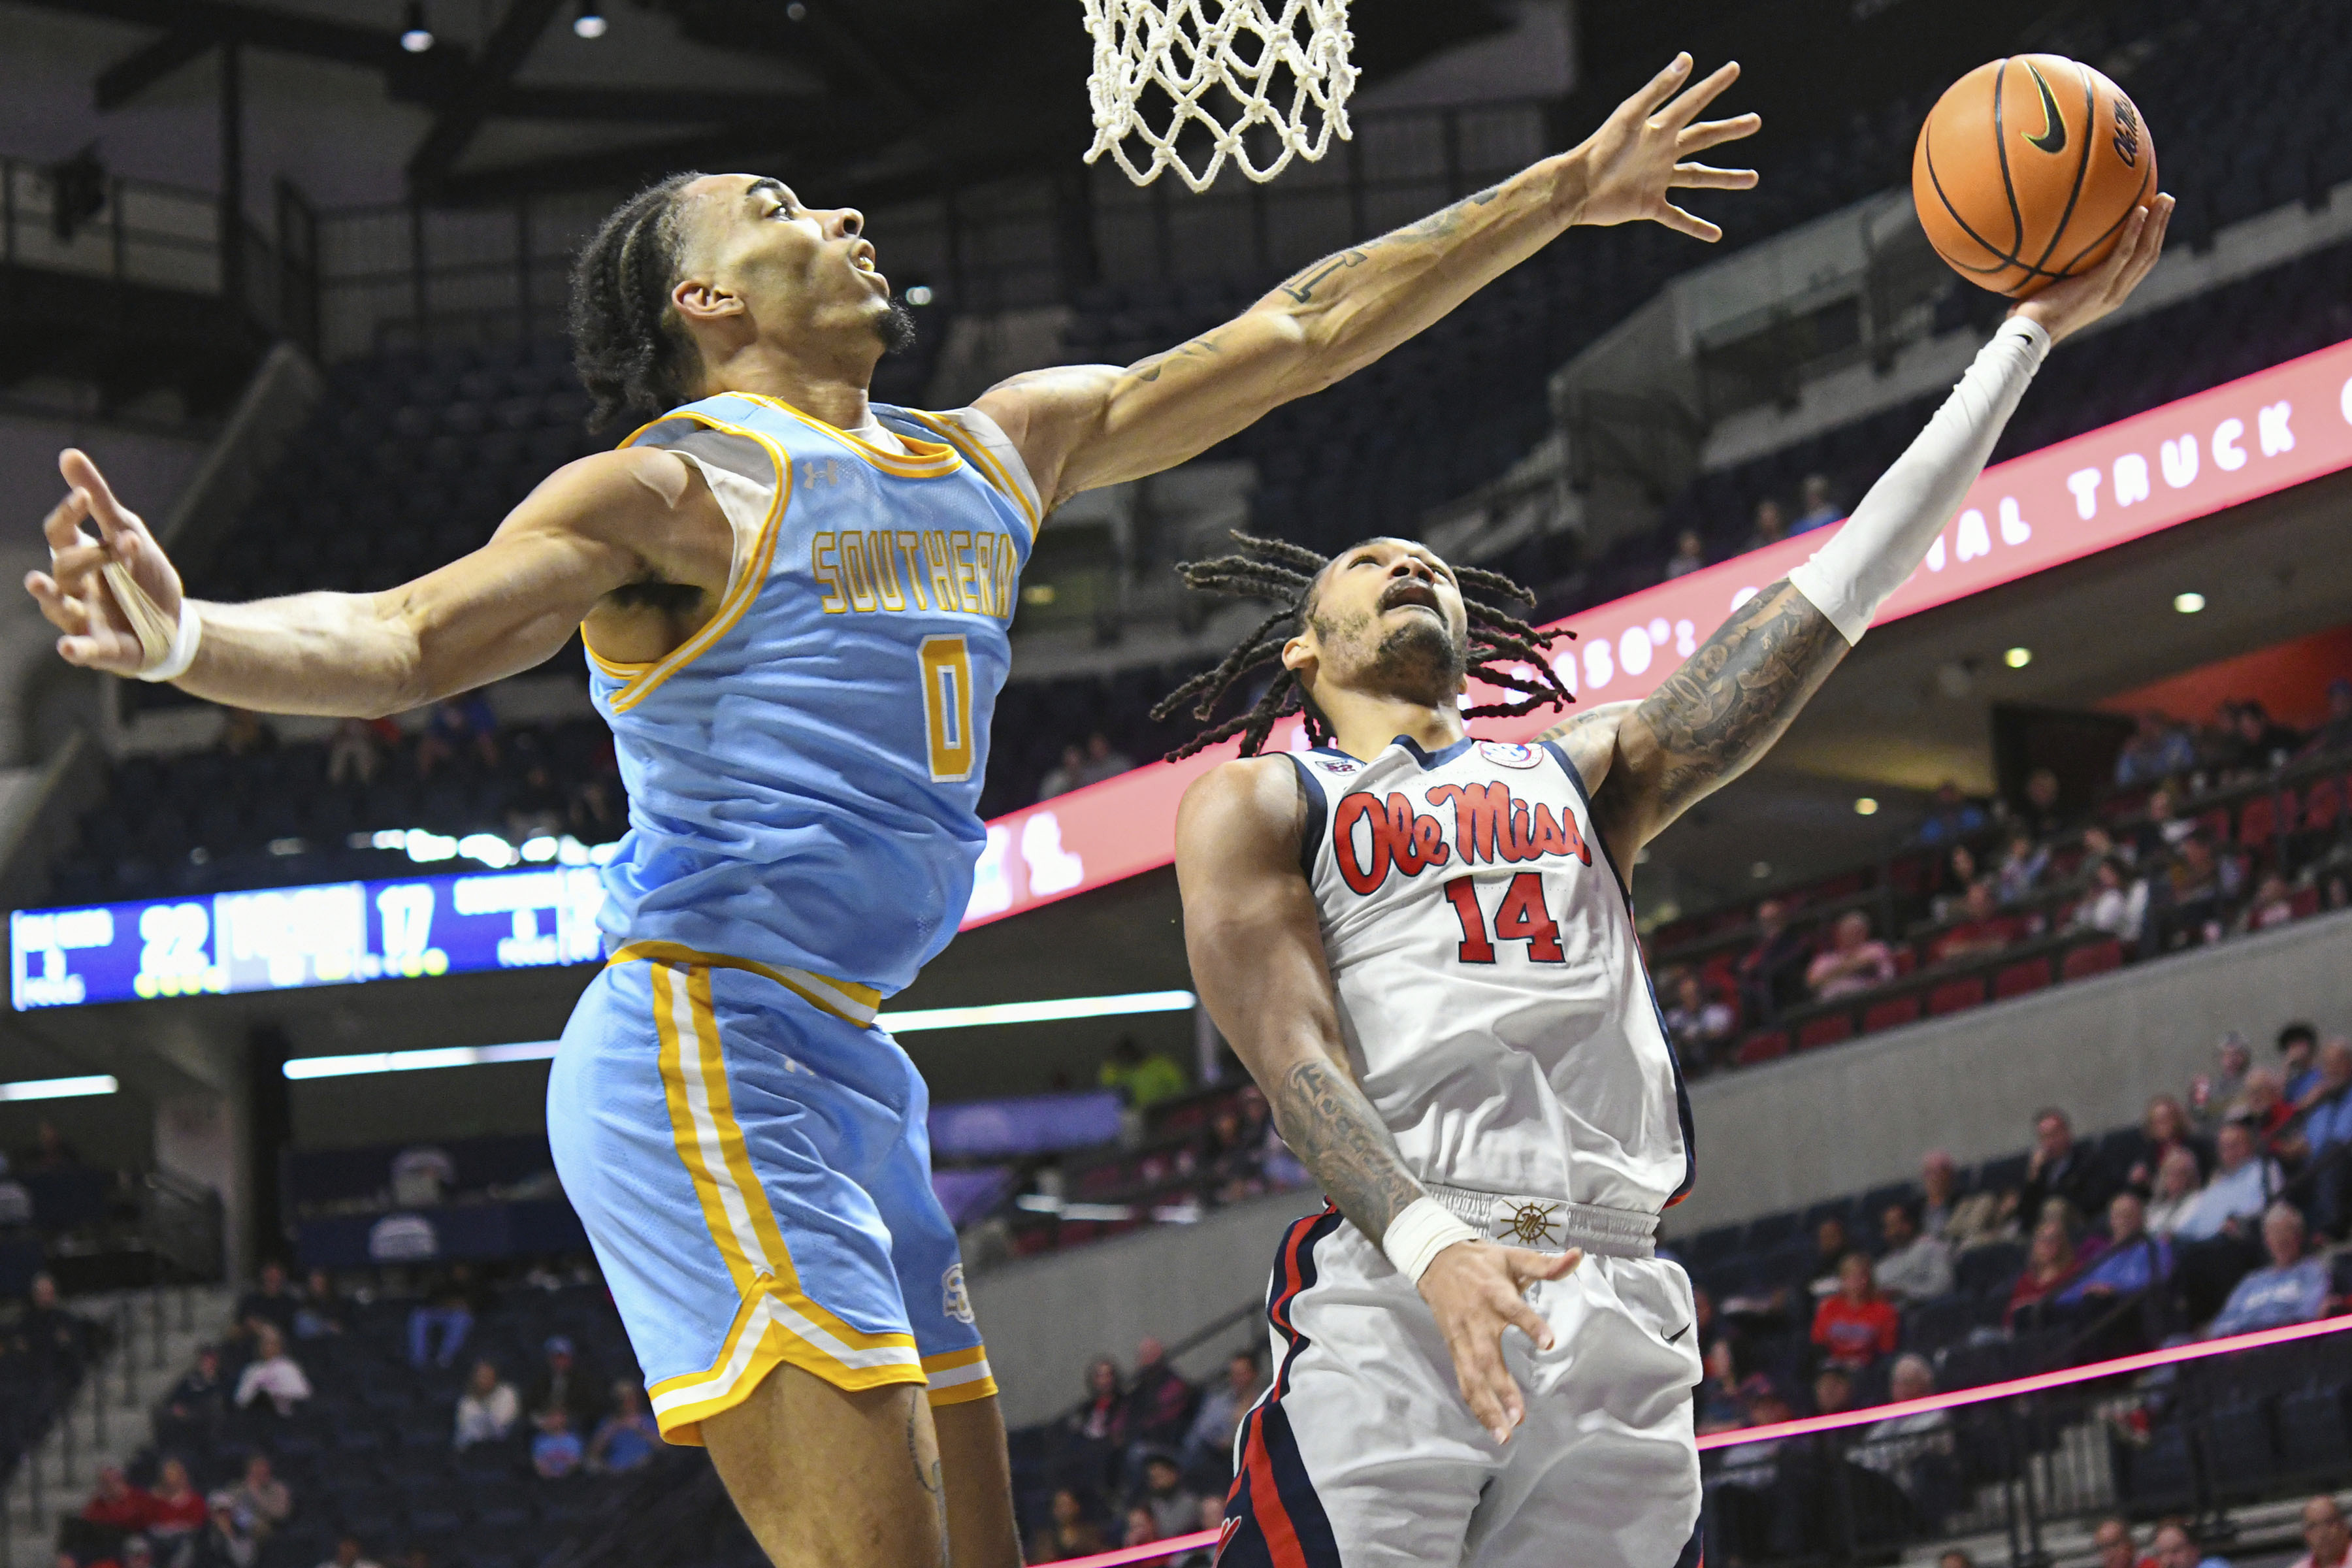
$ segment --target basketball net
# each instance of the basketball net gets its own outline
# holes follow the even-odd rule
[[[1279,0],[1279,15],[1270,15],[1277,0],[1084,0],[1087,24],[1094,41],[1094,64],[1088,85],[1097,136],[1084,161],[1095,163],[1107,150],[1137,185],[1149,184],[1171,165],[1195,194],[1207,190],[1230,157],[1253,182],[1270,181],[1296,157],[1319,161],[1334,135],[1350,137],[1345,107],[1358,73],[1349,59],[1348,0]],[[1197,173],[1179,154],[1174,144],[1192,121],[1207,128],[1213,142],[1206,166]],[[1254,126],[1268,126],[1279,139],[1280,153],[1263,167],[1252,161],[1244,136]],[[1139,100],[1155,83],[1174,105],[1163,132],[1146,121]],[[1239,110],[1228,125],[1204,100],[1219,89]],[[1140,168],[1126,144],[1132,136],[1150,151]],[[1277,107],[1287,77],[1288,110]]]

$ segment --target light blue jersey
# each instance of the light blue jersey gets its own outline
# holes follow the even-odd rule
[[[730,393],[676,410],[630,438],[675,450],[698,466],[735,531],[734,568],[717,616],[664,659],[629,666],[591,653],[593,697],[614,732],[632,825],[606,871],[603,924],[612,958],[575,1006],[549,1082],[549,1132],[559,1173],[612,1287],[666,1438],[692,1444],[785,1364],[848,1389],[919,1384],[933,1406],[986,1398],[997,1392],[962,1279],[955,1230],[929,1184],[926,1086],[874,1012],[952,937],[967,904],[984,830],[977,816],[992,704],[1008,673],[1008,629],[1040,509],[1020,457],[984,415],[874,410],[908,451],[887,452],[771,399]]]
[[[965,910],[985,831],[978,816],[992,704],[1009,672],[1008,627],[1038,516],[1036,497],[1017,455],[983,415],[926,415],[877,404],[873,412],[909,449],[894,455],[771,398],[727,393],[683,407],[638,431],[627,444],[667,447],[697,462],[736,527],[736,571],[717,616],[672,654],[649,665],[622,665],[592,654],[593,700],[613,728],[632,825],[605,873],[604,931],[614,952],[649,942],[753,961],[789,976],[815,975],[831,985],[815,1000],[870,1017],[872,1000],[905,987],[952,936]]]

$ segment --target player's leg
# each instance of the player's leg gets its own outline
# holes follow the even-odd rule
[[[1474,1508],[1495,1471],[1497,1449],[1460,1399],[1447,1351],[1419,1294],[1357,1228],[1328,1209],[1291,1226],[1277,1256],[1268,1305],[1276,1362],[1271,1390],[1242,1422],[1218,1563],[1227,1568],[1393,1568],[1459,1562]]]
[[[902,1300],[921,1357],[944,1479],[949,1539],[955,1568],[1020,1568],[1019,1534],[1013,1506],[1009,1458],[995,1384],[964,1279],[956,1231],[931,1183],[928,1128],[928,1090],[916,1068],[895,1043],[877,1031],[859,1043],[865,1066],[878,1075],[891,1057],[903,1075],[903,1132],[896,1146],[866,1176],[867,1186],[891,1237],[891,1255]]]
[[[1556,1349],[1544,1353],[1515,1337],[1506,1339],[1506,1358],[1527,1394],[1528,1418],[1511,1442],[1503,1469],[1477,1510],[1465,1562],[1479,1568],[1549,1568],[1569,1560],[1584,1568],[1695,1568],[1699,1560],[1700,1472],[1695,1441],[1691,1389],[1703,1377],[1688,1280],[1677,1266],[1662,1260],[1591,1256],[1565,1279],[1540,1285],[1531,1301],[1555,1330]]]
[[[700,1435],[732,1500],[761,1548],[777,1568],[886,1568],[945,1563],[948,1521],[940,1448],[921,1386],[901,1383],[853,1392],[790,1364],[776,1367],[743,1401],[699,1422]]]

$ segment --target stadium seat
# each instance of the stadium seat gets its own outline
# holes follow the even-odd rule
[[[1797,1034],[1796,1049],[1802,1051],[1841,1042],[1853,1037],[1854,1030],[1853,1015],[1846,1012],[1838,1012],[1811,1020],[1801,1026]]]
[[[2046,956],[2006,966],[1996,973],[1993,984],[1994,999],[2007,999],[2046,987],[2050,983],[2050,961]]]
[[[1863,1013],[1862,1032],[1872,1033],[1896,1027],[1915,1022],[1920,1017],[1922,1006],[1920,996],[1915,992],[1873,1004]]]
[[[1968,976],[1940,983],[1928,993],[1927,1010],[1928,1016],[1941,1016],[1979,1005],[1985,1001],[1985,982],[1981,976]]]
[[[1742,1040],[1735,1054],[1735,1061],[1741,1066],[1752,1066],[1787,1055],[1790,1048],[1790,1036],[1787,1030],[1769,1030],[1750,1034]]]
[[[2122,965],[2124,954],[2120,942],[2110,939],[2076,947],[2066,953],[2061,966],[2062,978],[2069,983],[2117,969]]]

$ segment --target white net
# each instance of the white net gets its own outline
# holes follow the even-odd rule
[[[1094,64],[1088,85],[1097,136],[1085,159],[1091,164],[1108,151],[1135,184],[1149,184],[1171,165],[1195,194],[1208,189],[1230,158],[1252,181],[1269,181],[1295,158],[1321,159],[1333,136],[1350,137],[1345,107],[1357,74],[1349,58],[1348,0],[1083,0],[1094,45]],[[1177,141],[1195,122],[1211,137],[1205,165],[1197,171],[1177,152]],[[1244,136],[1260,125],[1273,131],[1280,151],[1263,165],[1253,161]],[[1146,90],[1157,85],[1173,104],[1163,128],[1155,128],[1143,112]],[[1130,137],[1148,156],[1130,157]]]

